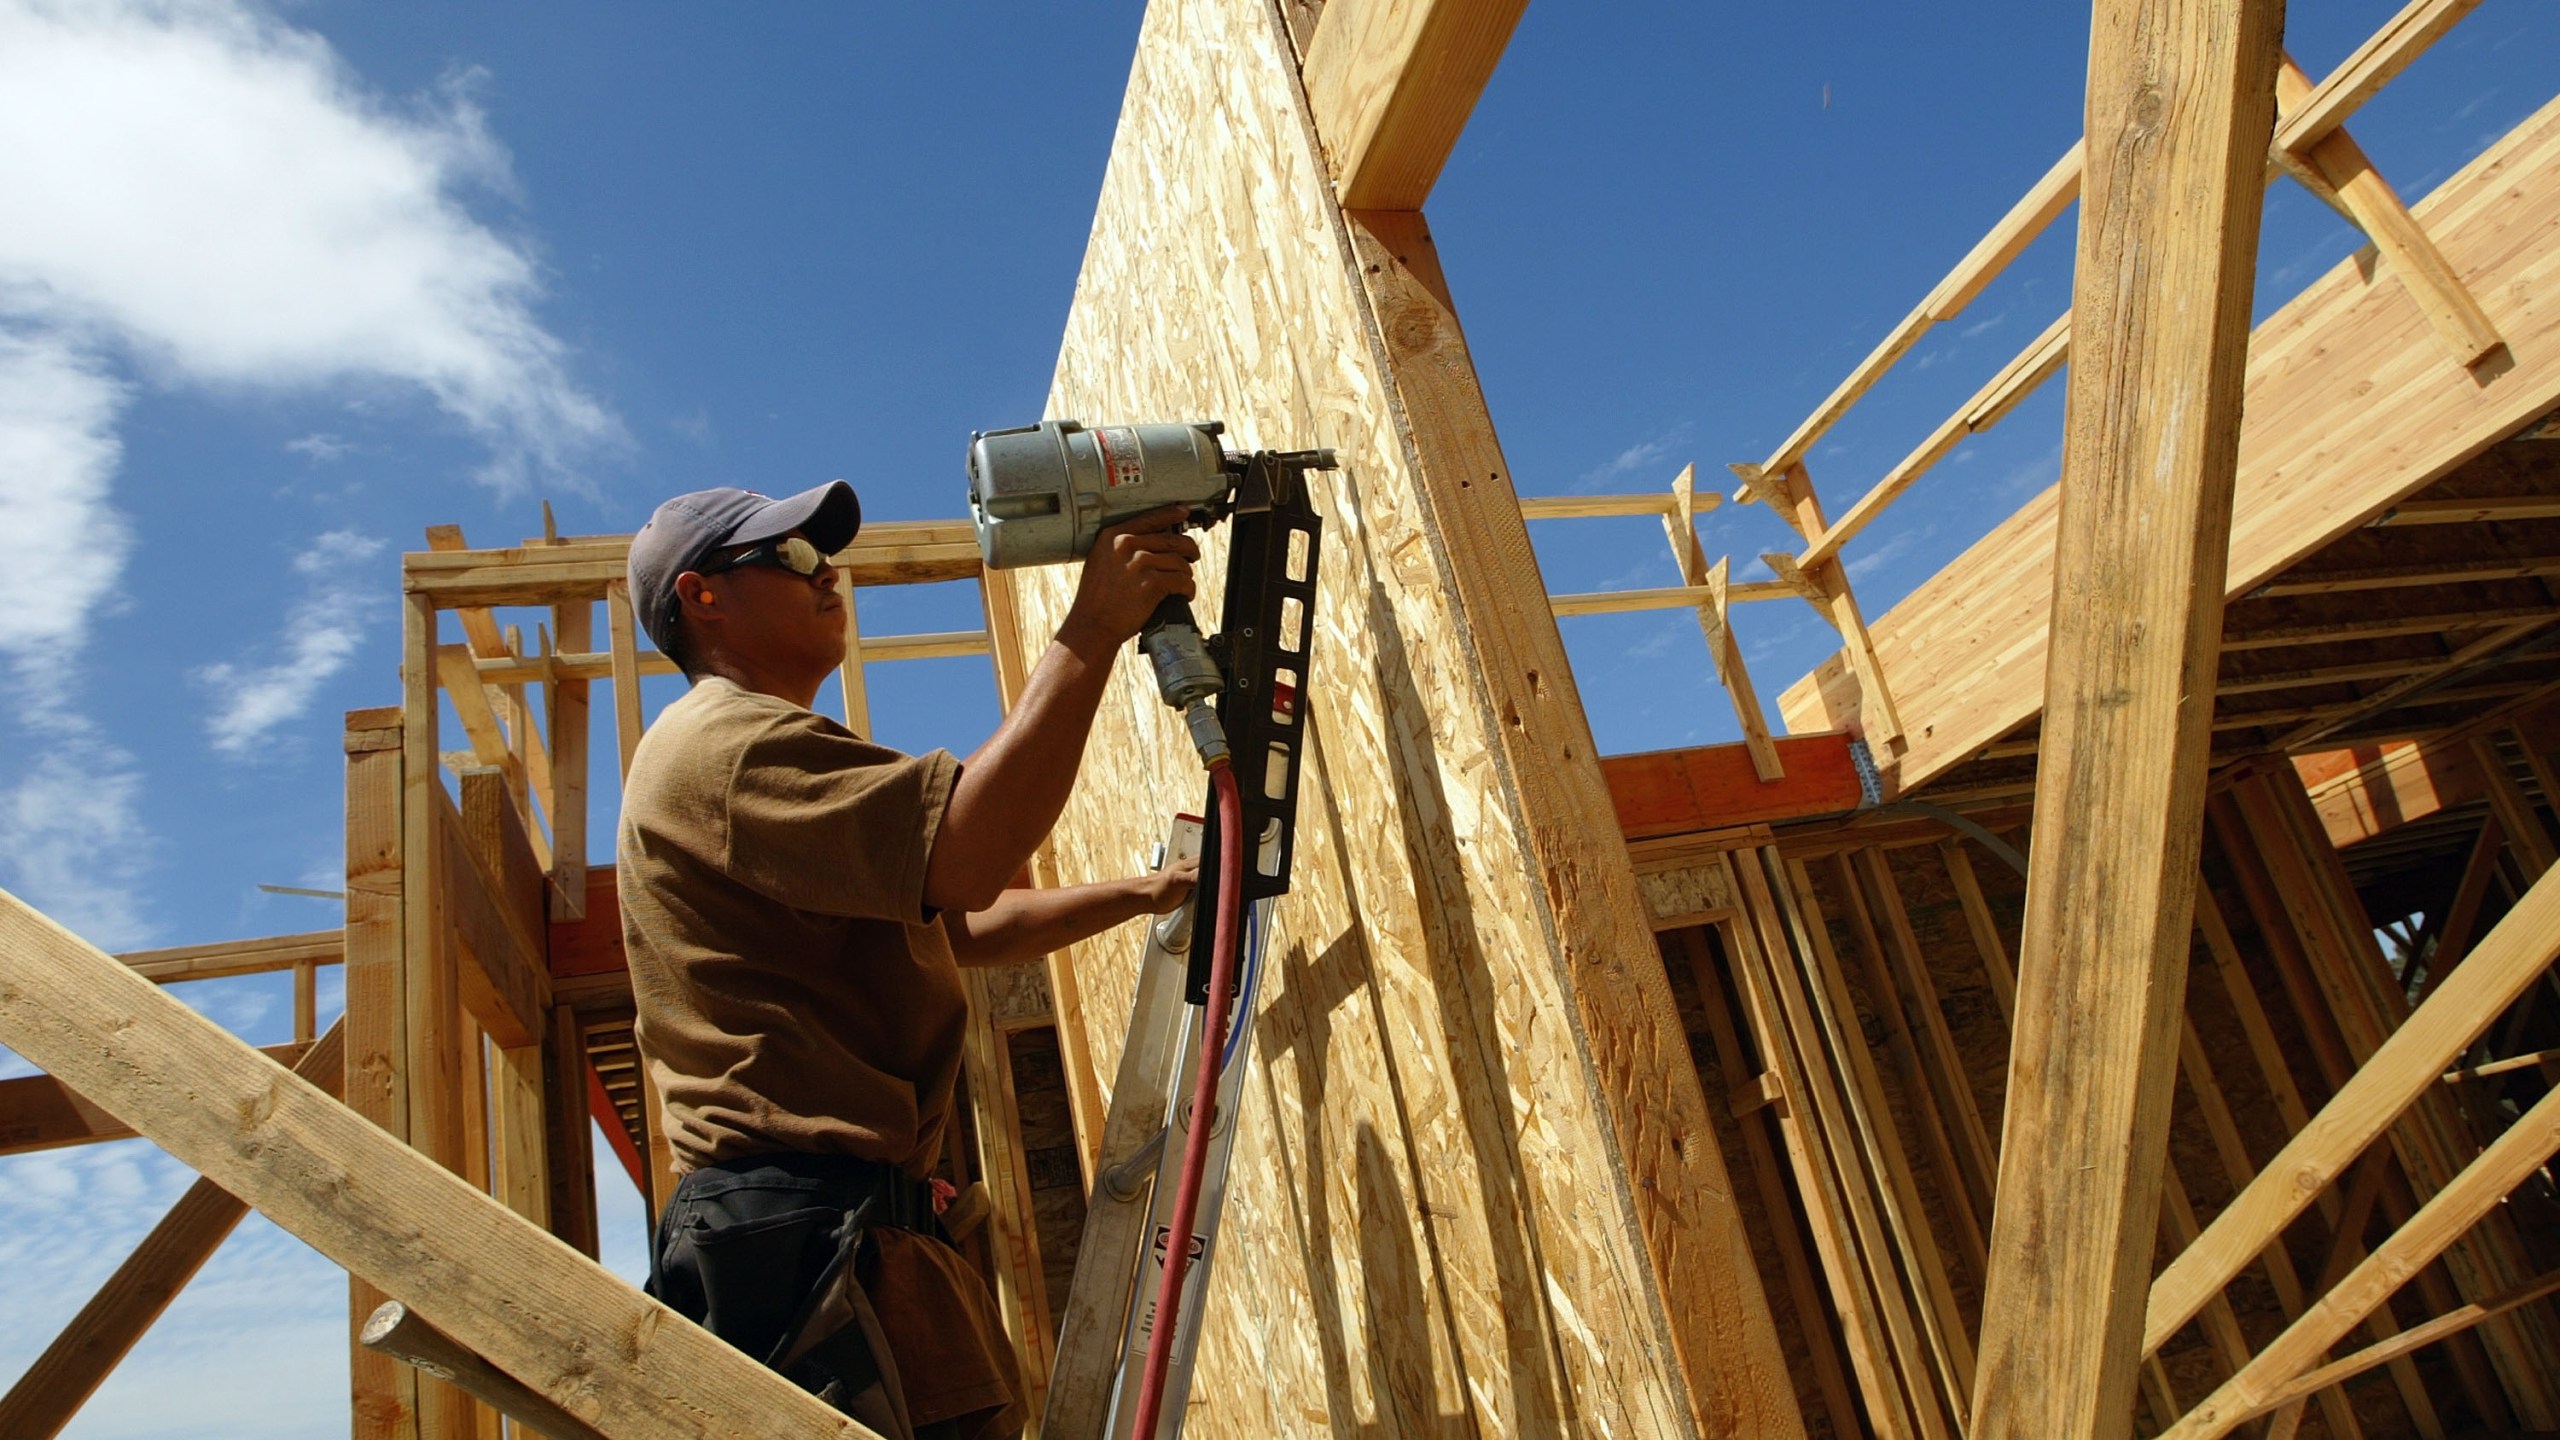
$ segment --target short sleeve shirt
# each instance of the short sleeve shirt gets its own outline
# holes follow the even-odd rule
[[[637,1010],[636,1040],[659,1088],[679,1169],[778,1151],[858,1156],[926,1175],[939,1155],[961,1056],[967,1002],[944,931],[923,903],[925,863],[959,767],[946,751],[911,757],[865,741],[834,721],[788,701],[707,676],[666,711],[641,741],[625,784],[619,848],[622,921]]]

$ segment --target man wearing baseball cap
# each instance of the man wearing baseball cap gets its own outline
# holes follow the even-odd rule
[[[984,1283],[942,1236],[931,1180],[950,1118],[967,1009],[956,965],[1010,963],[1044,954],[1140,914],[1171,911],[1191,887],[1191,868],[1054,891],[1007,888],[1061,813],[1115,657],[1166,595],[1193,595],[1196,549],[1175,506],[1102,533],[1066,619],[997,732],[964,763],[941,751],[913,757],[870,743],[810,707],[844,656],[845,615],[832,563],[861,525],[857,495],[839,480],[781,500],[734,488],[694,492],[663,503],[629,549],[629,588],[639,621],[692,684],[643,736],[625,782],[619,840],[621,914],[638,1015],[635,1032],[682,1178],[658,1221],[650,1290],[670,1305],[888,1436],[959,1440],[1014,1434],[1022,1419],[1015,1368]]]

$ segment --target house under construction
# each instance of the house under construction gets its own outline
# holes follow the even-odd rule
[[[2350,134],[2355,111],[2478,2],[2414,0],[2329,75],[2294,67],[2269,0],[2099,0],[2087,131],[1789,436],[1712,483],[1686,470],[1661,493],[1526,501],[1514,491],[1422,206],[1525,0],[1153,0],[1048,399],[1053,417],[1224,419],[1239,446],[1331,446],[1314,498],[1327,523],[1292,891],[1279,906],[1185,1435],[2050,1438],[2560,1434],[2560,977],[2560,100],[2408,204]],[[634,1049],[608,838],[589,824],[591,745],[633,756],[658,655],[639,648],[619,537],[546,536],[491,550],[444,529],[404,562],[404,692],[347,718],[345,928],[112,958],[0,895],[0,1040],[49,1073],[0,1083],[0,1154],[142,1134],[205,1177],[0,1404],[0,1436],[54,1435],[250,1206],[347,1268],[357,1322],[394,1299],[418,1322],[408,1347],[353,1348],[354,1433],[431,1440],[519,1431],[640,1437],[868,1434],[594,1264],[597,1184],[667,1193],[670,1159]],[[1139,949],[1132,926],[1036,965],[966,973],[974,1005],[950,1173],[1049,1436],[1097,1436],[1107,1375],[1066,1336],[1119,1328],[1126,1287],[1077,1283],[1079,1249],[1119,1202],[1097,1191]],[[1930,326],[1949,321],[2077,202],[2073,306],[1883,477],[1814,475],[1811,448]],[[2063,478],[1886,614],[1864,614],[1843,561],[1919,475],[2066,374]],[[848,636],[843,699],[856,729],[899,658],[985,653],[1007,698],[1070,600],[1070,571],[985,571],[968,523],[873,523],[839,559],[846,587],[975,580],[986,626],[958,635]],[[1684,752],[1598,755],[1555,617],[1640,609],[1691,610],[1746,739]],[[1036,880],[1062,885],[1121,874],[1201,788],[1176,716],[1124,665]],[[1680,587],[1551,596],[1528,526],[1658,514]],[[2258,218],[2266,184],[2305,185],[2372,242],[2250,328]],[[260,1055],[166,994],[169,983],[281,969],[297,976],[297,1041]],[[1764,697],[1727,624],[1743,604],[1812,605],[1840,636],[1832,662]],[[1800,537],[1763,580],[1732,579],[1713,511],[1766,504]],[[321,1034],[312,976],[343,964],[347,1013]],[[628,1173],[595,1173],[591,1115]]]

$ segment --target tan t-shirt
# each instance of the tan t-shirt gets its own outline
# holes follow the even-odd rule
[[[959,767],[946,751],[912,757],[863,741],[832,719],[712,676],[699,681],[644,734],[625,784],[619,849],[621,917],[637,1009],[636,1040],[658,1084],[679,1169],[775,1151],[854,1155],[926,1175],[938,1158],[962,1050],[966,999],[946,937],[922,901],[927,856]]]
[[[636,1040],[659,1088],[679,1169],[778,1151],[853,1155],[928,1175],[940,1153],[962,1052],[967,1001],[945,933],[922,902],[926,862],[959,766],[946,751],[913,757],[866,742],[829,718],[716,677],[700,680],[645,733],[624,786],[618,891],[637,1011]],[[915,1424],[961,1417],[970,1436],[1012,1435],[1020,1424],[1015,1364],[986,1287],[955,1251],[929,1237],[881,1227],[866,1246],[857,1272],[882,1321]]]

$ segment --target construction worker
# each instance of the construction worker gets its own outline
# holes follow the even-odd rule
[[[681,1178],[657,1225],[650,1290],[664,1302],[888,1436],[1010,1436],[1023,1420],[1017,1371],[984,1283],[942,1235],[931,1174],[942,1154],[962,1052],[966,1002],[956,966],[1029,960],[1135,916],[1177,908],[1195,879],[1192,867],[1054,891],[1007,888],[1061,813],[1114,660],[1164,596],[1193,594],[1197,544],[1178,532],[1179,506],[1103,532],[1066,618],[1003,724],[965,764],[942,751],[912,757],[871,743],[809,707],[844,655],[845,603],[826,558],[849,544],[861,524],[857,495],[841,480],[783,500],[724,488],[669,499],[633,540],[627,565],[633,606],[651,638],[692,682],[641,740],[624,786],[619,837],[621,915],[638,1016],[635,1029]]]

